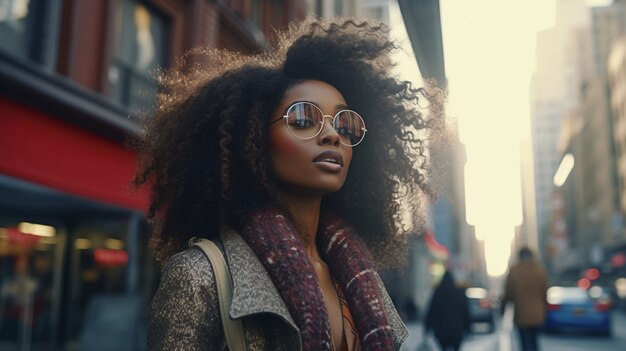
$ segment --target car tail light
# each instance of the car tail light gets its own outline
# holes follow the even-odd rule
[[[480,307],[484,308],[486,309],[491,308],[491,302],[487,299],[481,299],[479,303]]]
[[[547,310],[548,309],[550,311],[556,311],[560,310],[561,306],[557,304],[548,304]]]
[[[597,311],[602,312],[604,312],[609,311],[611,306],[610,303],[606,302],[600,302],[595,305]]]

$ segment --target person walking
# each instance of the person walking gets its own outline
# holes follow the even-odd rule
[[[546,298],[547,284],[547,275],[544,269],[538,260],[534,259],[533,253],[528,247],[524,247],[519,250],[518,256],[519,262],[511,268],[506,279],[504,294],[502,301],[501,308],[503,313],[507,303],[510,302],[514,304],[514,322],[519,334],[522,351],[539,351],[538,336],[538,332],[544,322],[547,303]]]
[[[443,351],[452,350],[454,351],[459,350],[464,335],[469,329],[469,311],[468,302],[464,289],[456,286],[452,275],[450,271],[446,271],[443,276],[441,282],[434,292],[427,312],[425,324],[425,336],[432,330],[440,346]]]

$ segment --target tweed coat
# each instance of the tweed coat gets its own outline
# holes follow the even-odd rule
[[[163,272],[160,284],[150,306],[149,315],[148,350],[222,350],[226,349],[219,309],[215,279],[209,262],[200,249],[193,247],[171,257]],[[242,320],[248,350],[278,350],[293,351],[302,349],[300,332],[279,293],[262,264],[241,236],[232,230],[227,230],[222,233],[222,247],[233,282],[233,297],[230,313],[231,318]],[[394,338],[394,349],[398,350],[408,334],[407,330],[394,307],[379,277],[377,277],[388,319]]]
[[[514,303],[514,322],[519,327],[534,327],[541,326],[544,322],[547,304],[546,297],[546,293],[548,285],[546,272],[539,262],[530,258],[521,261],[511,269],[507,277],[505,285],[505,292],[502,303],[502,308],[508,302]]]

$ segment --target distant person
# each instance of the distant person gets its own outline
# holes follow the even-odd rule
[[[469,311],[468,302],[464,289],[456,286],[452,275],[448,270],[444,274],[441,282],[434,292],[426,315],[425,328],[425,335],[432,330],[440,346],[443,351],[452,350],[459,350],[464,335],[469,329]]]
[[[404,305],[404,309],[406,316],[406,320],[409,321],[417,321],[419,316],[419,310],[412,298],[407,298]]]
[[[528,247],[524,247],[518,252],[519,262],[511,268],[506,280],[504,295],[501,306],[503,313],[507,302],[512,302],[514,305],[514,322],[518,330],[522,351],[538,351],[539,347],[537,338],[539,330],[544,323],[546,307],[547,276],[545,270],[538,261],[534,259],[533,253]]]

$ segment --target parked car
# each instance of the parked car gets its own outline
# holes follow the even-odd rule
[[[494,315],[494,311],[491,300],[486,289],[478,287],[471,287],[466,289],[466,296],[468,299],[471,331],[481,331],[492,332],[495,330]],[[480,328],[480,326],[486,326],[486,328]]]
[[[569,287],[555,286],[548,289],[547,296],[548,305],[546,319],[544,328],[547,332],[566,331],[597,333],[609,336],[611,335],[611,300],[607,290],[598,286],[594,286],[587,290],[577,287]]]

